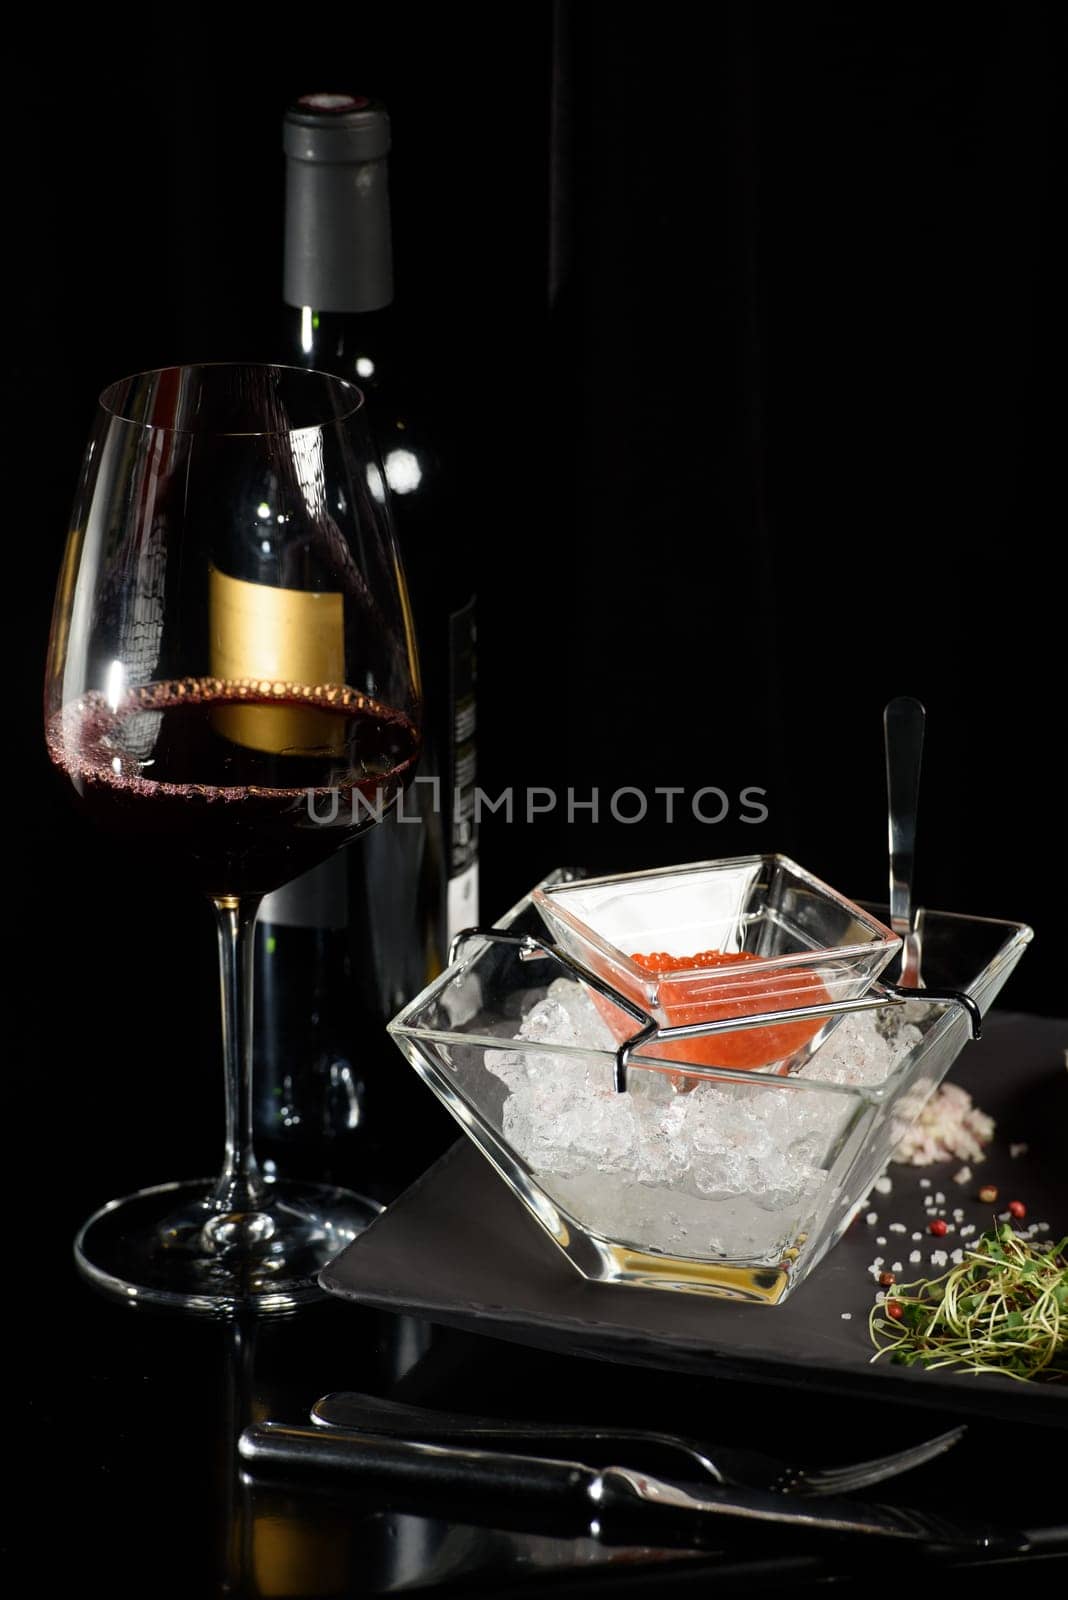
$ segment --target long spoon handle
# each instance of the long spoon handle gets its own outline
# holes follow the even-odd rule
[[[914,698],[903,696],[889,701],[884,712],[884,729],[888,802],[891,927],[903,940],[901,984],[906,987],[919,987],[919,959],[918,936],[914,927],[912,898],[918,799],[926,714],[923,705]]]

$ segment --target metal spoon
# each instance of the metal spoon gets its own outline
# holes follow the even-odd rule
[[[916,699],[905,696],[890,700],[884,711],[884,731],[887,779],[890,874],[890,917],[892,929],[902,940],[900,987],[921,989],[921,911],[914,916],[912,902],[917,809],[926,713],[923,705]]]

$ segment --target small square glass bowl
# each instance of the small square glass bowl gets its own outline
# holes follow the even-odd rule
[[[753,1026],[643,1048],[643,1053],[701,1067],[792,1072],[805,1063],[841,1020],[841,1014],[759,1022],[763,1016],[860,998],[899,949],[900,939],[870,914],[783,855],[767,853],[537,888],[531,896],[557,945],[666,1029],[753,1017]],[[636,1031],[633,1018],[591,990],[593,1001],[621,1043]],[[679,966],[678,960],[700,955],[702,960]]]

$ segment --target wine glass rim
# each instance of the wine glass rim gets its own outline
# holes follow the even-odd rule
[[[192,435],[202,432],[218,437],[280,437],[300,433],[320,431],[348,419],[363,409],[365,402],[364,391],[348,380],[318,368],[305,368],[282,362],[220,361],[178,363],[132,372],[109,383],[98,395],[100,409],[115,420],[156,432],[180,435]],[[147,421],[142,417],[127,415],[119,398],[127,393],[130,385],[138,381],[178,374],[221,369],[256,371],[273,371],[322,380],[352,401],[347,408],[330,413],[319,421],[286,428],[219,429],[178,427],[170,424]]]

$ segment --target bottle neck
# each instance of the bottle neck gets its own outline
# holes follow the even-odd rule
[[[330,163],[287,159],[285,222],[284,301],[294,308],[308,307],[321,314],[367,315],[389,307],[393,297],[392,243],[386,156],[375,160]]]
[[[356,384],[365,391],[374,392],[395,364],[396,344],[394,313],[391,305],[374,311],[359,313],[339,313],[319,310],[311,306],[286,307],[286,343],[293,361],[300,365],[334,373]]]

